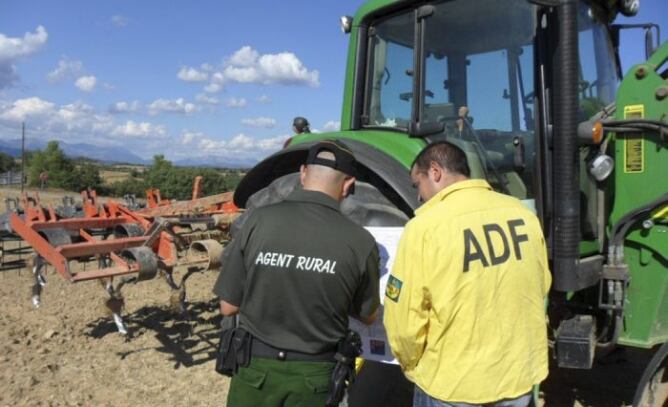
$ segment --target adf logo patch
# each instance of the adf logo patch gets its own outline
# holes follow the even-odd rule
[[[385,295],[392,301],[397,302],[401,293],[402,281],[391,275],[390,275],[387,283]]]

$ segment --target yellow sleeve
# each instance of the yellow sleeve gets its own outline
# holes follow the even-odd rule
[[[414,369],[421,357],[425,348],[428,322],[428,310],[424,309],[423,304],[425,287],[423,274],[425,261],[423,257],[424,237],[409,223],[406,227],[400,241],[391,274],[389,277],[384,300],[384,323],[392,352],[399,362],[406,375],[410,378],[410,372]]]
[[[549,265],[548,261],[546,243],[541,231],[539,230],[541,232],[540,237],[540,252],[539,256],[541,264],[543,271],[544,289],[543,294],[546,298],[548,295],[552,280],[552,276],[549,269]]]

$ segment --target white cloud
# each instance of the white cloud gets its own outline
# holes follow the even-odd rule
[[[203,133],[199,132],[183,131],[181,135],[180,140],[181,144],[187,145],[192,144],[201,140],[207,137]]]
[[[109,116],[96,114],[94,108],[82,102],[76,102],[58,107],[54,103],[35,97],[20,99],[13,102],[0,104],[0,124],[10,128],[17,128],[24,120],[31,130],[42,137],[56,135],[60,138],[80,139],[87,140],[93,135],[104,136],[113,128],[113,122]]]
[[[313,87],[319,86],[319,72],[316,70],[309,71],[296,56],[295,54],[287,52],[276,54],[267,54],[260,57],[258,66],[262,77],[262,83],[267,84],[276,83],[288,85],[307,85]]]
[[[244,67],[250,67],[256,64],[260,54],[249,46],[244,46],[235,52],[229,59],[228,64],[233,66]]]
[[[274,128],[276,124],[276,120],[272,118],[264,117],[259,117],[255,118],[245,118],[241,120],[242,124],[252,127]]]
[[[125,16],[121,15],[113,15],[110,19],[111,23],[118,27],[123,27],[127,26],[129,22],[129,18]]]
[[[207,81],[209,77],[208,73],[204,71],[200,71],[192,67],[182,67],[177,74],[178,79],[188,82],[202,82]]]
[[[238,134],[226,139],[209,136],[195,130],[185,130],[178,134],[171,135],[166,126],[158,122],[142,120],[118,120],[114,115],[96,112],[95,108],[80,101],[61,105],[36,97],[30,97],[13,101],[0,100],[0,134],[18,134],[22,121],[26,122],[30,134],[46,139],[53,139],[68,142],[83,142],[103,146],[121,146],[145,158],[149,157],[157,153],[165,154],[170,160],[193,159],[233,166],[237,165],[250,166],[269,154],[279,150],[289,135],[280,135],[264,138],[257,138],[247,134]],[[131,110],[138,107],[139,102],[122,101],[114,105],[119,110]]]
[[[262,139],[255,139],[245,134],[241,133],[228,140],[216,140],[209,138],[200,138],[198,142],[198,147],[203,155],[226,156],[230,156],[234,155],[238,158],[246,158],[254,156],[257,160],[269,152],[275,152],[282,147],[285,141],[290,136],[279,136]]]
[[[89,76],[83,76],[78,78],[75,82],[75,86],[81,90],[85,92],[89,92],[93,91],[97,83],[97,79],[96,77],[92,75],[87,75]]]
[[[262,95],[256,100],[261,104],[267,105],[265,104],[270,104],[272,100],[271,99],[270,97],[266,95]]]
[[[135,122],[129,119],[125,124],[117,126],[111,133],[112,135],[129,137],[144,138],[155,138],[164,137],[166,134],[166,129],[162,126],[153,124],[148,122]]]
[[[52,83],[57,82],[69,77],[76,77],[80,75],[83,70],[83,63],[79,60],[71,60],[66,57],[64,57],[59,60],[57,67],[46,75],[47,80]]]
[[[39,50],[46,42],[48,38],[48,34],[45,28],[41,25],[36,28],[35,33],[26,32],[23,38],[16,38],[8,37],[0,33],[0,62],[12,61],[18,58],[27,56]]]
[[[202,104],[213,105],[217,105],[221,102],[215,97],[210,96],[201,93],[196,95],[195,99],[198,103]]]
[[[191,68],[183,67],[179,73],[179,78],[194,81],[204,80],[204,76],[208,74],[209,84],[203,89],[209,93],[215,93],[221,91],[226,83],[254,84],[269,85],[275,84],[316,87],[320,85],[318,70],[309,70],[293,52],[283,52],[275,54],[261,54],[249,46],[244,46],[225,59],[224,64],[214,71],[212,66],[204,63],[201,71]]]
[[[195,104],[190,102],[186,102],[184,98],[179,98],[174,100],[164,99],[157,99],[147,106],[149,114],[154,115],[161,113],[166,113],[189,114],[193,113],[197,111],[201,110],[201,108]]]
[[[48,40],[48,34],[45,28],[41,25],[36,28],[35,33],[26,32],[22,38],[18,37],[8,37],[0,32],[0,89],[8,87],[14,84],[19,78],[15,64],[19,58],[26,57],[38,51]]]
[[[109,107],[109,113],[135,113],[141,111],[141,104],[136,100],[131,102],[125,101],[121,101],[116,103]]]
[[[30,97],[23,99],[19,99],[12,103],[5,106],[5,107],[0,115],[0,119],[11,121],[16,123],[24,121],[28,118],[45,116],[53,112],[55,106],[53,103],[43,100],[38,97]]]
[[[178,145],[178,140],[170,138],[165,125],[143,121],[124,121],[116,122],[112,115],[96,112],[95,108],[80,101],[61,105],[36,97],[31,97],[12,101],[0,100],[0,134],[18,134],[22,122],[25,121],[28,132],[33,137],[40,138],[45,140],[52,139],[68,142],[82,142],[102,146],[114,145],[123,147],[144,157],[149,157],[159,151],[166,151],[172,146]],[[134,103],[128,102],[129,107]],[[186,153],[192,153],[189,149]]]
[[[332,131],[336,131],[340,130],[340,121],[329,121],[323,125],[323,131],[327,132]]]
[[[210,93],[217,93],[221,91],[222,89],[222,85],[215,83],[211,83],[204,87],[205,92]]]
[[[246,99],[244,98],[239,98],[231,97],[226,100],[225,103],[226,106],[232,108],[242,108],[246,107],[247,103]]]
[[[222,71],[223,77],[226,81],[241,83],[275,84],[319,86],[319,72],[315,70],[309,71],[297,57],[294,53],[288,52],[261,55],[249,46],[244,46],[230,57]]]

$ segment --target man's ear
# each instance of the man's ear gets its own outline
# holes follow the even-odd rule
[[[304,186],[304,182],[305,182],[307,166],[302,164],[300,167],[300,180],[302,187]]]
[[[353,176],[344,180],[343,189],[343,197],[347,197],[348,196],[353,192],[354,184],[356,180]]]
[[[428,174],[432,181],[436,183],[440,182],[440,181],[444,174],[443,173],[443,169],[436,163],[432,161],[429,168]]]

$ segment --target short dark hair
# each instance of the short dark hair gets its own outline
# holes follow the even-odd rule
[[[451,143],[446,141],[439,141],[427,145],[416,157],[411,166],[411,170],[415,167],[421,172],[427,171],[431,163],[434,162],[451,173],[470,177],[470,169],[467,160],[466,155],[462,149]]]

